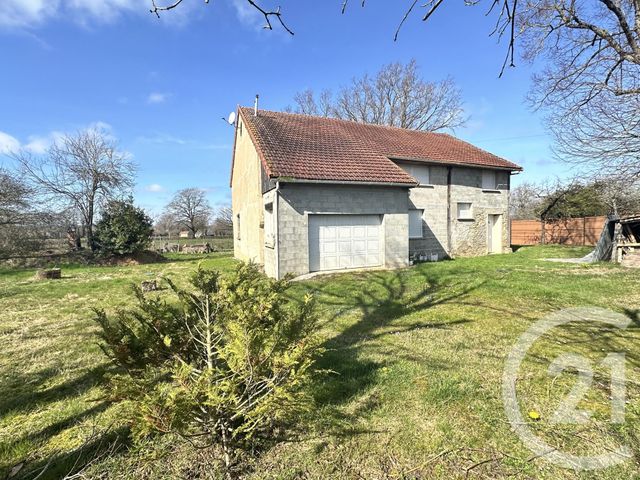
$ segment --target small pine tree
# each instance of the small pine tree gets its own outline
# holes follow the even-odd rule
[[[100,219],[95,228],[95,236],[98,249],[101,253],[119,255],[138,253],[148,248],[151,242],[151,236],[153,232],[152,221],[143,210],[133,205],[133,200],[130,198],[124,201],[118,200],[110,201],[103,212]]]
[[[200,445],[219,444],[223,449],[225,467],[231,466],[235,449],[255,446],[296,415],[308,409],[312,402],[307,384],[314,374],[314,360],[321,351],[316,333],[317,321],[311,296],[305,296],[301,302],[293,301],[288,293],[290,282],[286,280],[275,281],[262,274],[255,265],[241,263],[231,276],[222,276],[217,272],[198,268],[191,280],[192,290],[185,290],[168,281],[177,302],[146,298],[135,286],[139,307],[135,310],[121,311],[112,319],[103,311],[97,311],[97,321],[101,327],[102,349],[121,369],[121,373],[112,378],[108,391],[113,400],[127,400],[133,408],[128,410],[135,437],[140,438],[156,433],[176,433]]]

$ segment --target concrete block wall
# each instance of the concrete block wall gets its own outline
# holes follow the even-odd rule
[[[430,185],[420,186],[410,189],[409,198],[410,209],[423,209],[422,238],[418,239],[414,238],[409,239],[409,255],[437,253],[440,259],[448,257],[447,246],[448,237],[447,230],[447,168],[443,166],[431,165],[430,170]]]
[[[280,276],[287,274],[301,275],[309,272],[308,214],[382,214],[384,265],[390,268],[408,265],[408,195],[407,188],[345,185],[290,183],[280,183],[278,210],[278,234],[279,270]]]
[[[510,251],[509,236],[509,192],[507,186],[509,182],[509,172],[498,172],[497,182],[500,186],[500,190],[482,191],[482,169],[457,167],[452,169],[451,194],[451,256],[474,256],[487,254],[489,250],[488,241],[488,215],[498,214],[502,216],[502,252]],[[459,202],[472,203],[472,220],[459,220],[457,214],[457,206]]]

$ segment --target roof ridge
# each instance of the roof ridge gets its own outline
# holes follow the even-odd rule
[[[386,125],[372,123],[327,116],[328,117],[292,112],[287,112],[263,109],[258,109],[258,112],[272,113],[278,115],[299,117],[306,118],[313,118],[325,121],[328,121],[340,123],[347,123],[353,125],[362,125],[379,128],[394,130],[414,132],[427,135],[446,135],[456,139],[461,140],[456,137],[444,132],[440,132],[421,130],[412,129],[401,127]],[[247,107],[239,106],[240,109],[245,110],[254,111],[254,107]]]

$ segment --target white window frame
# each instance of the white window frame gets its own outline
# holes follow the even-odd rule
[[[419,185],[432,185],[430,180],[431,175],[430,166],[428,165],[408,164],[404,164],[400,166],[407,173],[417,180]],[[421,174],[416,173],[421,171]]]
[[[473,203],[471,202],[457,202],[457,219],[460,220],[473,220]],[[463,205],[467,205],[469,206],[467,215],[463,215],[462,213],[461,206]]]
[[[498,190],[498,180],[497,171],[493,170],[482,170],[482,190]]]
[[[423,224],[422,226],[424,210],[422,209],[409,209],[409,238],[414,239],[423,238]],[[415,225],[412,226],[412,217],[415,222],[416,218],[416,213],[418,215],[417,219],[419,219],[419,235],[418,232],[418,227]]]

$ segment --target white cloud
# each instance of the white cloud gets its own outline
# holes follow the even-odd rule
[[[152,92],[147,98],[147,103],[152,104],[157,104],[164,103],[170,95],[166,93],[156,92]]]
[[[0,154],[6,154],[22,150],[37,155],[42,155],[57,141],[61,139],[65,136],[65,132],[55,130],[43,135],[29,135],[23,143],[15,137],[7,133],[0,131]],[[105,122],[100,121],[96,121],[80,129],[81,130],[98,132],[108,138],[114,139],[112,126]]]
[[[4,132],[0,131],[0,155],[3,155],[11,153],[16,152],[20,149],[20,142],[14,137]]]
[[[165,189],[162,185],[153,183],[155,184],[153,184],[147,185],[145,188],[146,191],[151,192],[161,192],[165,191]]]
[[[60,0],[6,0],[0,4],[0,26],[12,28],[20,28],[32,26],[39,24],[52,15],[60,8]]]
[[[0,5],[0,28],[13,29],[35,28],[44,24],[48,21],[60,18],[68,19],[85,26],[91,23],[107,23],[112,22],[125,14],[137,14],[150,16],[150,0],[1,0]],[[184,14],[181,14],[179,21],[183,20]]]

